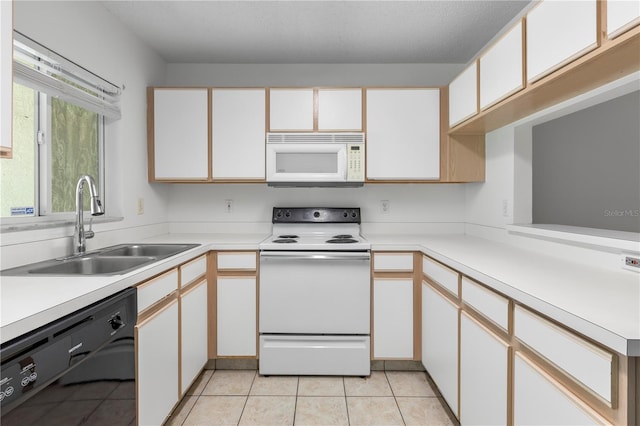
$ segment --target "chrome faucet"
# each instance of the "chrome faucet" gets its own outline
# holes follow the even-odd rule
[[[91,216],[96,216],[103,215],[104,211],[96,188],[94,179],[89,175],[82,175],[79,180],[76,187],[76,221],[74,233],[74,254],[83,254],[86,250],[85,243],[86,239],[94,237],[94,233],[91,229],[88,231],[84,231],[83,208],[83,198],[84,184],[87,184],[91,198],[90,207]]]

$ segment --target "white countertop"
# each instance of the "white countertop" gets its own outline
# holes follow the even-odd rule
[[[640,275],[630,271],[613,271],[602,268],[569,263],[550,256],[475,237],[460,235],[390,235],[366,234],[373,250],[400,251],[420,251],[550,317],[620,353],[631,356],[640,356]],[[256,250],[259,243],[268,236],[264,234],[169,234],[136,242],[201,243],[198,247],[124,275],[105,277],[38,277],[0,277],[0,338],[4,342],[162,272],[210,250]]]

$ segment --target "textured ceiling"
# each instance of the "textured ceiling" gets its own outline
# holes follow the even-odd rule
[[[169,63],[466,63],[532,0],[486,0],[360,1],[211,1],[102,1],[105,7],[143,40],[152,47]]]

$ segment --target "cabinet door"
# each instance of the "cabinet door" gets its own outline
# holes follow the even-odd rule
[[[394,359],[413,359],[413,279],[374,279],[373,334],[374,358],[381,359],[389,358]]]
[[[603,420],[546,374],[516,352],[514,374],[514,425],[590,425],[607,424]]]
[[[527,48],[527,77],[529,82],[534,81],[592,49],[597,46],[597,29],[596,22],[597,0],[568,1],[562,0],[544,0],[527,15],[527,34],[526,38]]]
[[[13,1],[0,1],[0,97],[0,156],[10,156],[12,147],[12,66],[13,38]]]
[[[422,361],[423,365],[434,381],[454,414],[458,415],[458,308],[428,285],[423,282],[422,287]]]
[[[463,312],[461,316],[460,357],[460,421],[462,425],[498,425],[507,424],[508,346],[499,338]]]
[[[265,89],[214,89],[212,97],[212,173],[214,179],[265,179]]]
[[[640,19],[640,2],[637,0],[607,0],[606,5],[607,3],[607,32],[609,39],[613,38],[634,26],[637,25]]]
[[[139,425],[161,425],[179,400],[178,370],[179,366],[178,357],[178,303],[175,299],[161,310],[136,325],[137,408]]]
[[[270,131],[313,131],[314,125],[314,102],[313,89],[270,89],[269,94],[269,103]]]
[[[449,123],[451,127],[478,113],[477,102],[478,102],[477,65],[478,63],[474,62],[450,83],[449,88]]]
[[[438,180],[440,175],[440,89],[367,89],[367,142],[367,178],[379,180]]]
[[[257,341],[256,328],[256,277],[219,277],[217,281],[217,346],[218,356],[256,356],[256,345]]]
[[[154,89],[153,140],[155,179],[166,180],[207,180],[209,175],[208,110],[208,89]]]
[[[362,89],[318,89],[318,130],[323,131],[362,131]]]
[[[523,80],[523,56],[522,23],[518,23],[497,42],[487,50],[479,60],[480,68],[480,106],[483,110],[524,87]]]
[[[207,281],[204,280],[188,289],[188,291],[180,296],[181,328],[181,396],[185,393],[196,378],[208,360],[207,329]]]

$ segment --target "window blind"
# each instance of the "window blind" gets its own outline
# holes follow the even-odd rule
[[[14,32],[13,71],[16,82],[61,99],[102,115],[109,120],[117,120],[121,118],[121,113],[119,104],[121,91],[119,87],[101,78],[17,32]]]

